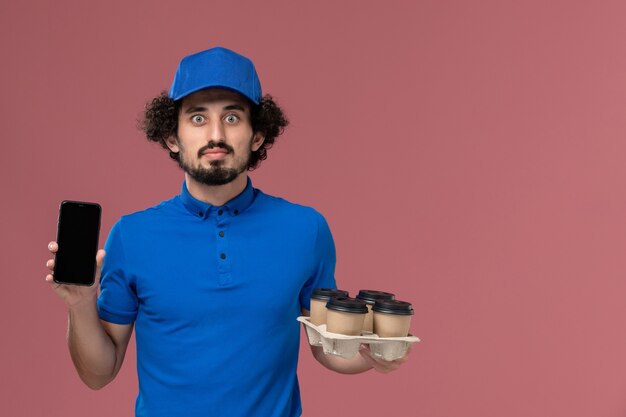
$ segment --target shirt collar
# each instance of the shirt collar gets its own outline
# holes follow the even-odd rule
[[[246,186],[242,192],[222,206],[214,206],[208,203],[199,200],[192,196],[189,192],[186,185],[186,181],[183,182],[180,198],[186,209],[196,216],[204,217],[208,216],[212,209],[224,208],[232,215],[236,215],[242,212],[252,204],[255,196],[255,191],[252,185],[251,180],[248,176]]]

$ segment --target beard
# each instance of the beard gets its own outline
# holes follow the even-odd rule
[[[247,169],[251,155],[251,150],[248,148],[247,154],[242,157],[234,157],[234,166],[229,168],[224,166],[225,160],[212,160],[208,168],[201,165],[194,166],[184,158],[184,150],[179,141],[180,149],[178,163],[185,173],[189,174],[192,178],[201,183],[209,186],[224,185],[231,182]],[[234,155],[234,149],[229,145],[223,142],[210,141],[207,145],[201,148],[198,152],[198,159],[202,159],[202,155],[207,149],[218,148],[225,149],[228,153],[226,157]]]

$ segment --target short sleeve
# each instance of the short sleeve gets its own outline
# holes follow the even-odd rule
[[[117,324],[129,324],[134,322],[137,316],[138,304],[136,292],[136,286],[128,272],[128,265],[124,250],[124,245],[121,226],[122,220],[120,220],[112,228],[105,245],[106,254],[102,268],[100,284],[100,293],[97,304],[100,319]]]
[[[317,224],[317,230],[314,244],[313,255],[313,262],[311,270],[311,275],[300,292],[300,307],[310,311],[310,300],[312,293],[315,288],[336,288],[335,274],[336,256],[335,246],[328,224],[322,215],[315,211],[315,216]]]

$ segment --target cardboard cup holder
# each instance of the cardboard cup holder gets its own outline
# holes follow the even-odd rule
[[[373,333],[363,332],[363,336],[349,336],[326,331],[326,325],[324,324],[317,326],[310,322],[310,317],[301,316],[296,319],[305,325],[310,346],[323,346],[324,353],[336,355],[348,359],[353,357],[357,354],[361,344],[368,344],[373,355],[388,361],[399,359],[405,356],[409,348],[412,343],[420,342],[419,338],[410,334],[406,337],[389,337],[383,338]]]

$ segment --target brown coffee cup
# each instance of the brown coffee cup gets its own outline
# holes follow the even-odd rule
[[[377,300],[391,300],[395,299],[395,295],[391,293],[373,290],[360,290],[356,298],[357,299],[365,302],[368,308],[368,312],[364,321],[363,332],[373,332],[373,315],[372,308]]]
[[[326,323],[326,313],[327,315],[326,305],[331,298],[336,297],[348,297],[348,291],[336,289],[322,288],[318,288],[313,290],[310,306],[310,321],[312,324],[319,325]]]
[[[326,306],[327,310],[327,315],[326,319],[327,323],[327,331],[329,332],[352,336],[360,336],[362,331],[364,320],[368,310],[366,304],[362,301],[347,297],[336,297],[329,300]]]
[[[381,337],[406,337],[409,333],[411,318],[414,312],[410,303],[397,300],[377,300],[372,308],[374,314],[373,321],[373,327],[374,333]]]

